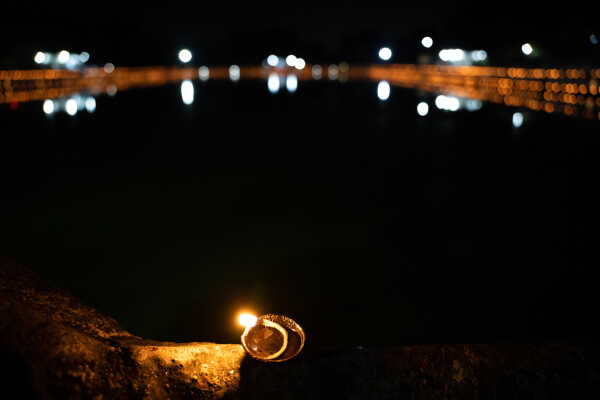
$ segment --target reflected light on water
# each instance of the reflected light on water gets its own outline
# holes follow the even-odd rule
[[[274,94],[278,92],[280,88],[280,79],[278,75],[278,74],[273,73],[268,76],[267,84],[269,92]]]
[[[203,81],[203,82],[208,80],[210,76],[210,71],[209,67],[205,66],[201,66],[198,71],[199,77],[200,80]]]
[[[286,78],[286,88],[290,93],[294,93],[297,89],[298,84],[298,80],[297,76],[292,74],[293,75],[288,75]]]
[[[330,64],[328,68],[328,77],[330,80],[334,80],[338,78],[338,66],[334,64]]]
[[[518,112],[515,112],[512,116],[512,123],[515,128],[517,128],[521,127],[524,121],[524,117],[522,113]]]
[[[322,71],[322,67],[319,65],[313,65],[312,68],[312,78],[316,80],[317,80],[321,79],[323,70]]]
[[[452,96],[440,95],[436,97],[435,103],[437,108],[444,111],[457,111],[460,107],[460,102],[458,98]]]
[[[240,67],[237,65],[231,65],[229,68],[229,74],[230,80],[235,82],[239,80],[240,78]]]
[[[389,98],[391,89],[390,84],[386,81],[382,81],[378,83],[377,90],[377,95],[380,100],[385,101]]]
[[[74,99],[68,99],[65,105],[65,111],[71,116],[73,116],[77,114],[78,109],[78,105],[76,100]]]
[[[181,96],[184,103],[184,104],[189,105],[193,104],[194,100],[194,88],[193,84],[191,80],[186,80],[182,82],[181,87]]]
[[[428,114],[429,110],[429,105],[425,102],[420,102],[417,106],[417,111],[418,115],[422,116],[426,116]]]
[[[46,115],[50,115],[54,113],[55,109],[54,102],[53,100],[48,99],[44,101],[43,106],[43,110]]]

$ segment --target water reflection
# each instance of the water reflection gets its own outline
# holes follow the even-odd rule
[[[103,68],[91,67],[80,70],[22,70],[0,71],[0,103],[15,103],[28,101],[54,99],[65,99],[80,93],[115,95],[118,90],[161,85],[173,82],[182,82],[182,98],[185,104],[193,102],[193,80],[226,79],[236,82],[242,78],[266,80],[268,91],[276,94],[284,84],[288,92],[295,93],[301,80],[320,80],[326,73],[328,80],[364,80],[377,82],[377,96],[382,102],[389,99],[392,86],[404,87],[439,94],[435,102],[436,107],[445,111],[456,111],[460,109],[475,111],[481,109],[484,101],[549,113],[560,113],[570,116],[600,119],[600,97],[597,83],[600,78],[600,69],[516,68],[474,66],[430,65],[390,65],[350,66],[346,63],[330,64],[325,71],[321,65],[311,65],[299,58],[290,54],[284,63],[282,58],[269,56],[262,66],[241,67],[235,64],[228,67],[172,68],[161,67],[117,68],[108,62]],[[47,103],[42,109],[49,115],[63,109],[73,116],[84,107],[89,111],[96,108],[77,103],[77,112],[72,104],[67,109],[61,105]],[[39,61],[44,61],[47,55],[35,53]],[[483,57],[483,51],[478,50],[477,57]],[[67,59],[64,52],[60,59]]]
[[[184,104],[189,105],[193,104],[194,100],[194,86],[191,80],[186,80],[182,82],[181,87],[181,94],[182,100]]]

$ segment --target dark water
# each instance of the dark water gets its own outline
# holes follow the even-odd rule
[[[268,94],[265,82],[196,82],[195,104],[183,105],[178,85],[119,93],[114,97],[98,97],[96,113],[43,115],[41,103],[21,104],[16,112],[3,105],[0,144],[2,197],[0,201],[1,253],[28,266],[113,317],[134,334],[155,339],[237,342],[242,330],[234,324],[235,313],[242,308],[286,314],[303,324],[310,345],[515,340],[586,339],[598,333],[593,327],[598,301],[595,276],[598,221],[597,192],[599,165],[600,123],[540,113],[525,114],[525,124],[516,130],[510,121],[514,110],[487,104],[479,111],[449,113],[436,110],[431,97],[395,87],[388,102],[377,101],[375,83],[300,83],[297,93]],[[416,114],[416,103],[429,100],[430,112],[424,119]]]

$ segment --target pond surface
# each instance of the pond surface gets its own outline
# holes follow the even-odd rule
[[[193,104],[184,105],[179,84],[149,89],[139,89],[97,98],[95,112],[43,114],[41,102],[19,104],[15,111],[3,105],[0,147],[2,194],[0,201],[0,253],[20,262],[121,322],[122,326],[136,335],[159,340],[238,342],[242,329],[235,325],[235,314],[241,309],[289,315],[306,328],[308,345],[559,339],[593,337],[592,318],[598,305],[594,276],[598,215],[596,188],[598,179],[599,122],[487,104],[477,111],[442,112],[435,107],[435,95],[392,87],[388,101],[377,99],[377,83],[300,82],[295,93],[270,94],[264,81],[210,82],[195,84]],[[430,112],[424,117],[417,115],[417,103],[427,101]],[[513,113],[523,112],[523,126],[513,127]]]

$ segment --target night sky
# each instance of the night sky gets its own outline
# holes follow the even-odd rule
[[[120,92],[114,97],[100,96],[95,114],[44,116],[39,102],[20,104],[16,112],[1,104],[0,167],[0,254],[22,263],[115,319],[135,335],[159,340],[237,342],[241,331],[233,319],[240,309],[287,314],[305,327],[309,344],[320,346],[446,342],[592,340],[598,333],[593,320],[598,304],[595,278],[598,216],[599,122],[528,112],[525,124],[518,130],[511,125],[513,109],[487,104],[478,112],[445,113],[434,109],[425,119],[417,116],[414,106],[423,99],[431,102],[436,96],[395,87],[385,104],[376,99],[376,83],[301,82],[296,93],[269,94],[264,81],[198,83],[194,105],[183,106],[177,85]],[[103,7],[90,13],[61,6],[32,6],[24,15],[25,2],[0,24],[0,68],[36,68],[31,57],[38,50],[89,51],[92,65],[177,65],[176,52],[184,46],[194,51],[194,65],[258,64],[269,54],[297,53],[311,62],[377,63],[377,49],[384,44],[394,48],[394,62],[414,63],[421,52],[420,37],[431,34],[436,48],[457,47],[486,49],[493,65],[600,66],[600,46],[589,43],[589,34],[600,35],[598,14],[587,8],[563,12],[542,3],[530,3],[523,9],[507,2],[495,13],[467,3],[405,8],[359,8],[356,3],[337,8],[293,9],[171,6],[168,10],[137,6]],[[540,46],[539,58],[526,60],[518,50],[525,40]]]

